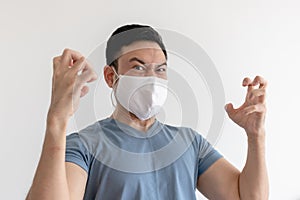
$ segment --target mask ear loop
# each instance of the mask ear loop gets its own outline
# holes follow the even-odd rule
[[[116,103],[117,101],[115,93],[115,88],[114,87],[116,83],[119,78],[119,76],[115,70],[115,69],[112,65],[112,68],[114,72],[117,77],[114,81],[113,84],[111,94],[110,96],[112,105],[115,109],[116,105],[115,101]],[[113,95],[115,100],[114,102],[113,97]]]
[[[112,98],[114,92],[115,102],[116,100],[115,94],[113,89],[111,92],[110,99],[111,97],[111,102],[113,107],[116,108],[116,104],[113,100],[113,96]]]

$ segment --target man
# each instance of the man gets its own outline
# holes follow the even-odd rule
[[[160,36],[154,29],[148,26],[136,25],[126,25],[117,29],[107,42],[106,56],[107,64],[104,68],[104,77],[108,86],[113,89],[117,102],[115,109],[111,116],[67,137],[65,135],[68,120],[74,113],[78,107],[80,98],[87,94],[88,90],[86,83],[96,80],[96,74],[90,65],[80,53],[66,48],[62,55],[53,59],[53,85],[51,102],[47,118],[47,126],[42,153],[31,188],[26,199],[105,199],[173,199],[195,199],[195,187],[209,199],[268,199],[268,180],[265,159],[265,135],[264,122],[266,110],[265,105],[265,94],[266,82],[263,78],[258,76],[251,80],[247,77],[243,81],[243,86],[248,88],[246,99],[242,106],[236,109],[230,103],[225,106],[227,113],[232,120],[244,129],[248,137],[248,149],[247,160],[244,168],[241,173],[227,161],[200,135],[191,129],[183,127],[173,127],[157,121],[155,117],[166,99],[167,89],[167,53]],[[185,141],[190,141],[189,145],[171,162],[165,162],[181,148],[179,140],[173,143],[177,135]],[[115,148],[124,149],[119,155],[111,154]],[[175,144],[163,157],[161,152],[171,145]],[[127,155],[143,155],[140,157],[126,157]],[[148,153],[157,152],[156,156]],[[116,168],[115,162],[119,164]]]

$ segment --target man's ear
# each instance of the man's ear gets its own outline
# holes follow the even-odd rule
[[[111,88],[113,87],[114,80],[115,74],[111,66],[107,65],[104,67],[104,78],[108,86]]]

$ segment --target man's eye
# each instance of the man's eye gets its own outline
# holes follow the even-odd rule
[[[166,72],[166,68],[159,68],[155,71],[162,72]]]
[[[144,67],[140,65],[136,65],[135,67],[134,65],[134,69],[139,70],[144,70]]]

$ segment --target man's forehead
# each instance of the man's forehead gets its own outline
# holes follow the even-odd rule
[[[159,45],[157,43],[149,41],[137,41],[139,42],[135,42],[127,46],[122,47],[117,57],[123,57],[144,56],[156,57],[158,59],[164,61],[165,59],[164,53],[163,52]]]

